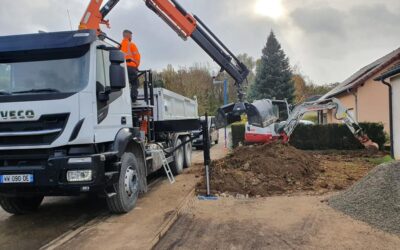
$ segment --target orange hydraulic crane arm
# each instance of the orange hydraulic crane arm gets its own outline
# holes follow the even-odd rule
[[[97,31],[99,35],[100,34],[102,33],[101,30],[100,25],[105,25],[109,28],[109,21],[104,19],[108,14],[117,4],[120,0],[110,0],[101,8],[103,1],[104,0],[91,0],[81,20],[79,27],[80,30],[87,29],[93,29]]]
[[[156,0],[145,0],[147,7],[154,11],[158,15],[174,30],[178,33],[179,36],[186,40],[186,38],[192,35],[196,28],[197,24],[195,18],[191,15],[186,12],[178,3],[174,1]]]
[[[155,12],[159,16],[181,37],[186,40],[189,36],[216,62],[221,66],[221,72],[226,71],[235,81],[238,88],[238,96],[242,103],[244,95],[242,91],[241,85],[247,78],[249,71],[245,65],[237,59],[237,58],[211,31],[198,17],[190,14],[175,0],[144,0],[148,8]],[[100,27],[101,23],[109,26],[109,21],[104,19],[109,12],[115,7],[120,0],[110,0],[102,7],[103,0],[91,0],[91,1],[80,23],[80,29],[93,29],[97,30],[99,34],[102,34]]]
[[[244,93],[242,85],[250,72],[246,66],[238,59],[198,17],[189,13],[175,0],[144,0],[147,7],[153,11],[167,23],[179,36],[185,40],[190,36],[221,68],[221,72],[226,71],[235,81],[237,92],[239,102],[227,105],[219,109],[217,118],[219,127],[241,120],[241,114],[246,113],[251,124],[251,120],[257,120],[258,125],[263,120],[268,118],[264,115],[269,110],[262,110],[260,106],[257,109],[249,104],[244,102]],[[96,29],[99,35],[105,34],[101,32],[100,25],[102,24],[109,25],[108,21],[104,19],[109,12],[113,9],[120,0],[109,0],[101,9],[102,0],[91,0],[91,1],[83,17],[80,25],[80,29]]]

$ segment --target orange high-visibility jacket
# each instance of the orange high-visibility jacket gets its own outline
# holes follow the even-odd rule
[[[127,39],[123,39],[123,40],[121,43],[121,51],[125,54],[125,58],[127,61],[127,66],[130,67],[139,68],[141,59],[141,56],[135,43]]]

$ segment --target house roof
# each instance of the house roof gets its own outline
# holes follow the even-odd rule
[[[336,87],[320,98],[322,100],[336,96],[357,87],[362,84],[377,73],[388,66],[396,60],[400,58],[400,47],[390,53],[362,68]]]
[[[387,71],[385,72],[380,76],[374,79],[376,81],[382,81],[386,79],[394,76],[400,74],[400,63],[397,64],[393,67]]]
[[[310,102],[319,100],[322,96],[323,95],[315,95],[308,97],[306,100],[306,102]]]

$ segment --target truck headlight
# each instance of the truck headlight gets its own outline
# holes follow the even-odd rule
[[[71,170],[67,172],[67,181],[70,182],[85,182],[92,181],[92,170]]]

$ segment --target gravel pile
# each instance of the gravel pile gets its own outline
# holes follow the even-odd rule
[[[329,204],[334,208],[347,214],[354,218],[365,222],[380,229],[396,234],[400,234],[400,162],[385,164],[379,166],[373,170],[364,178],[349,189],[336,196],[332,197],[329,201]]]

